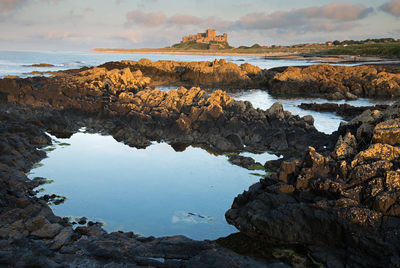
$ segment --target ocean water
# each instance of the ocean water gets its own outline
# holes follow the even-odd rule
[[[219,56],[197,55],[180,55],[158,54],[135,54],[113,53],[72,52],[41,52],[11,51],[0,51],[0,78],[9,75],[17,75],[23,77],[27,74],[33,71],[51,71],[64,70],[73,68],[90,67],[99,65],[111,61],[132,60],[137,61],[142,58],[146,58],[153,61],[162,60],[189,61],[212,61],[216,59],[224,59],[239,64],[239,65],[246,62],[258,66],[263,69],[267,69],[280,66],[299,65],[310,65],[316,63],[311,61],[274,60],[266,60],[261,57],[249,56],[251,57],[241,56]],[[39,64],[37,63],[46,63],[56,65],[53,67],[27,67],[23,65]]]
[[[234,198],[260,179],[249,170],[230,164],[227,156],[215,156],[199,148],[189,147],[184,152],[175,152],[172,147],[165,143],[156,143],[145,149],[135,149],[116,141],[110,136],[102,136],[97,134],[77,133],[69,139],[59,139],[60,145],[56,145],[55,150],[48,152],[48,157],[41,162],[42,166],[31,171],[30,178],[39,176],[54,180],[53,183],[42,186],[46,190],[40,194],[56,194],[68,197],[63,204],[51,206],[56,215],[77,217],[85,216],[90,220],[98,220],[105,223],[104,228],[109,231],[133,231],[145,236],[185,235],[194,239],[215,239],[237,231],[225,221],[224,214],[230,207]],[[267,159],[277,159],[277,156],[265,153],[260,155],[260,161]]]

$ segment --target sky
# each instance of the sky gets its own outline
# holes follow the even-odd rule
[[[234,46],[259,44],[264,45],[281,45],[351,39],[356,40],[387,37],[400,38],[400,0],[347,0],[343,1],[313,0],[169,0],[0,0],[0,50],[76,51],[86,51],[96,48],[153,48],[170,46],[181,41],[182,36],[203,32],[207,29],[216,29],[218,34],[227,33],[230,45]]]

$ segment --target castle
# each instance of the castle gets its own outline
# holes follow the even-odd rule
[[[225,33],[222,35],[216,35],[216,30],[212,29],[207,29],[205,33],[198,33],[195,35],[190,35],[182,38],[182,39],[181,43],[185,43],[187,42],[194,41],[198,43],[202,43],[219,42],[227,42],[227,34]]]

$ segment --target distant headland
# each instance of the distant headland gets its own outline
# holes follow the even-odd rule
[[[341,61],[354,60],[355,56],[359,61],[361,57],[375,57],[392,58],[400,59],[400,39],[388,38],[359,40],[329,41],[322,43],[309,43],[295,44],[286,46],[278,45],[271,45],[269,46],[257,44],[250,46],[243,46],[233,47],[228,44],[228,34],[224,33],[218,36],[215,29],[208,29],[203,33],[192,34],[182,37],[181,42],[168,47],[160,48],[125,49],[117,48],[96,48],[90,52],[111,53],[176,54],[213,55],[248,56],[263,56],[271,58],[276,57],[280,58],[283,57],[311,58],[309,57],[324,58],[328,57]]]

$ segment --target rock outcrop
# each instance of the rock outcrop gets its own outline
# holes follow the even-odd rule
[[[222,90],[217,90],[209,94],[197,87],[193,87],[189,90],[183,87],[167,92],[146,88],[150,79],[142,74],[139,70],[133,72],[128,68],[108,70],[96,67],[53,77],[36,77],[24,79],[0,79],[0,94],[10,103],[18,103],[35,107],[51,107],[63,110],[71,110],[95,115],[124,117],[126,121],[143,126],[142,136],[147,137],[151,133],[163,132],[163,135],[157,135],[156,139],[168,140],[188,144],[203,144],[219,152],[242,150],[246,146],[247,150],[256,149],[284,153],[294,153],[302,151],[309,145],[322,147],[327,146],[333,146],[327,136],[317,131],[309,117],[301,118],[284,111],[281,104],[275,104],[267,111],[253,108],[249,102],[235,101]],[[121,130],[117,132],[118,140],[127,140],[121,137],[132,135],[130,131],[124,134]]]
[[[273,94],[289,96],[301,95],[311,97],[317,96],[334,100],[345,99],[354,100],[359,97],[378,98],[394,98],[400,96],[400,69],[396,67],[374,65],[354,66],[350,67],[327,65],[315,65],[304,67],[282,67],[263,70],[256,66],[246,63],[240,65],[224,60],[204,61],[194,62],[158,61],[154,62],[147,59],[135,61],[108,62],[96,68],[86,68],[46,73],[65,78],[69,81],[73,76],[76,80],[79,75],[79,82],[90,84],[92,89],[104,86],[121,85],[127,82],[134,84],[139,89],[148,86],[180,86],[189,87],[198,86],[204,88],[222,88],[228,90],[256,88],[264,89]],[[91,94],[99,94],[95,91]],[[89,77],[84,78],[85,74]]]
[[[210,241],[194,241],[181,236],[159,238],[139,237],[132,233],[117,232],[108,234],[96,223],[79,220],[82,225],[74,229],[69,221],[54,215],[46,202],[61,202],[57,196],[36,197],[34,188],[45,181],[40,178],[28,180],[25,174],[46,154],[38,149],[51,143],[45,131],[60,137],[69,137],[84,125],[91,132],[111,135],[117,140],[136,147],[146,147],[153,141],[164,140],[179,150],[187,145],[200,146],[214,152],[265,150],[284,154],[287,159],[305,151],[305,156],[294,161],[282,160],[278,171],[260,181],[236,199],[225,217],[245,235],[263,243],[285,246],[299,245],[306,248],[314,259],[330,267],[355,266],[400,266],[399,246],[400,180],[399,102],[384,111],[366,111],[346,124],[342,124],[337,132],[330,136],[317,132],[313,126],[313,117],[292,116],[277,102],[267,110],[254,109],[249,102],[235,101],[220,89],[208,93],[196,87],[180,88],[166,92],[146,87],[154,83],[166,84],[180,82],[209,85],[252,85],[265,82],[265,73],[250,65],[234,66],[225,62],[199,63],[151,62],[143,61],[108,63],[100,67],[58,72],[53,77],[9,78],[0,81],[0,266],[82,266],[101,267],[105,266],[196,267],[275,267],[283,264],[273,264],[238,255]],[[371,96],[392,96],[397,90],[366,79],[363,89],[372,83],[379,85]],[[318,89],[320,84],[309,81],[311,92],[301,87],[308,94],[334,93],[336,89]],[[237,157],[230,161],[249,167],[254,164],[248,159]],[[273,81],[294,89],[292,82],[278,81]],[[326,69],[331,75],[340,68]],[[388,75],[388,81],[397,81],[395,76]],[[332,81],[345,81],[335,77]]]
[[[375,111],[367,111],[347,124],[341,125],[339,132],[340,136],[334,149],[330,155],[322,155],[310,146],[303,158],[290,162],[282,162],[279,170],[253,186],[247,191],[235,198],[232,207],[226,214],[226,220],[247,235],[261,241],[283,245],[299,244],[308,247],[313,257],[331,267],[383,267],[398,267],[400,263],[400,164],[399,130],[400,124],[400,101],[383,112]]]
[[[324,103],[320,104],[314,103],[301,103],[298,107],[305,110],[311,110],[319,112],[332,112],[340,116],[349,121],[362,113],[367,110],[385,110],[389,105],[380,104],[373,106],[353,106],[349,104]]]
[[[266,82],[264,72],[258,67],[245,63],[239,66],[231,62],[227,62],[223,59],[211,62],[207,61],[193,62],[159,61],[153,62],[147,59],[142,59],[138,61],[109,62],[100,66],[109,70],[116,69],[130,68],[133,71],[140,70],[144,76],[150,77],[152,86],[168,85],[183,86],[198,86],[212,88],[247,88],[264,87]]]
[[[314,65],[306,67],[291,67],[272,69],[268,70],[268,88],[269,92],[276,94],[291,95],[324,96],[329,99],[337,100],[342,99],[357,99],[357,97],[380,98],[394,98],[400,96],[400,69],[397,68],[383,67],[372,65],[347,67],[345,66],[319,65]]]

